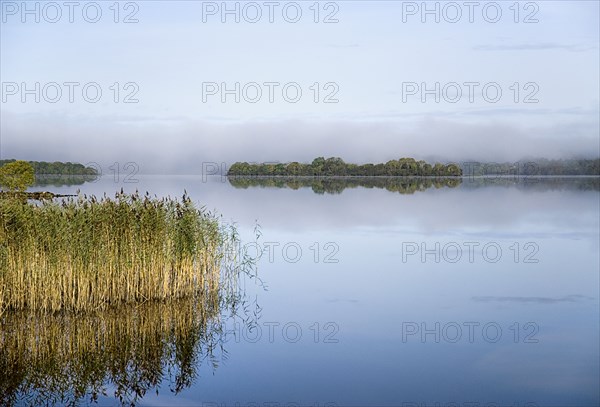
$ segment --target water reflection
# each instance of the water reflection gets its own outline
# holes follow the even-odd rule
[[[227,355],[224,345],[227,339],[226,323],[230,319],[241,320],[244,326],[251,328],[258,317],[250,311],[252,307],[239,287],[239,281],[230,278],[219,287],[210,288],[194,297],[166,302],[151,302],[139,305],[128,305],[93,314],[77,314],[67,313],[51,315],[31,312],[6,312],[0,315],[0,405],[42,405],[92,403],[103,397],[114,398],[123,404],[136,405],[151,391],[177,394],[194,384],[202,367],[213,372]],[[229,278],[237,270],[228,270]]]
[[[331,400],[340,405],[469,405],[598,405],[598,282],[599,178],[464,178],[457,188],[432,188],[407,196],[381,189],[359,187],[337,194],[316,195],[309,187],[293,190],[287,187],[238,189],[221,177],[165,176],[140,176],[139,184],[123,184],[126,190],[152,191],[160,195],[178,195],[185,187],[196,201],[246,225],[248,235],[257,221],[264,233],[261,242],[277,242],[273,263],[266,254],[261,263],[261,275],[272,290],[259,294],[263,335],[259,342],[229,340],[225,344],[231,359],[213,375],[203,373],[211,366],[204,350],[198,353],[201,363],[196,384],[172,399],[165,396],[176,381],[165,373],[159,398],[149,389],[143,403],[159,405],[226,405],[273,404],[322,405]],[[498,243],[504,250],[499,263],[489,263],[478,254],[472,264],[465,253],[459,263],[435,262],[434,255],[402,262],[402,242],[426,243],[428,248],[453,242]],[[403,341],[403,323],[425,323],[428,328],[454,322],[460,325],[470,321],[499,324],[504,330],[500,343],[485,342],[480,334],[472,344],[465,330],[459,343],[435,342],[435,336],[427,334],[425,344],[418,333],[408,342]],[[334,321],[340,328],[338,344],[314,343],[312,323]],[[533,322],[539,327],[538,344],[515,343],[511,326]],[[514,262],[514,242],[520,247],[532,241],[539,245],[538,263]],[[339,246],[338,263],[315,262],[314,242],[319,242],[321,261],[325,242],[334,242]],[[303,339],[296,344],[282,341],[279,329],[292,320],[304,327]],[[80,187],[84,194],[114,193],[117,187],[110,176]],[[282,246],[295,241],[304,251],[299,263],[289,263],[282,255]],[[264,323],[279,322],[276,339],[272,343]],[[2,331],[29,323],[24,319],[2,323]],[[10,362],[3,362],[2,383],[10,379]],[[0,344],[0,359],[7,360],[4,342]],[[219,335],[213,345],[217,354],[221,344]],[[66,186],[54,192],[72,193]],[[22,386],[21,399],[28,389]]]
[[[41,175],[39,174],[35,176],[35,180],[34,187],[42,187],[51,186],[55,187],[66,186],[82,185],[88,182],[92,182],[96,181],[99,177],[92,175],[65,175],[43,174]]]
[[[234,188],[243,189],[254,187],[287,188],[297,190],[301,188],[311,188],[315,194],[340,194],[346,189],[350,189],[360,187],[385,189],[391,192],[397,192],[401,194],[412,194],[419,191],[423,191],[429,188],[441,188],[445,187],[454,188],[461,184],[462,180],[456,177],[448,178],[376,177],[241,177],[238,176],[234,177],[227,177],[230,183]]]
[[[533,177],[529,176],[523,177],[508,176],[466,177],[461,178],[453,177],[349,177],[257,177],[229,176],[228,181],[235,189],[245,189],[253,187],[272,188],[287,188],[295,190],[303,188],[311,188],[315,194],[340,194],[346,189],[352,189],[360,187],[369,189],[373,188],[384,189],[391,192],[397,192],[401,194],[411,194],[433,188],[455,188],[461,185],[468,188],[477,188],[494,186],[511,187],[541,191],[562,190],[600,191],[600,177]]]
[[[508,187],[515,187],[522,190],[545,191],[600,191],[600,177],[593,176],[571,177],[532,177],[528,176],[522,177],[499,176],[497,177],[464,177],[463,186],[469,188],[491,187],[495,186]]]

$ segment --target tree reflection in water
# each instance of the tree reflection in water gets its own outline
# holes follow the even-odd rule
[[[46,187],[53,186],[51,187],[72,186],[82,185],[88,182],[96,182],[99,178],[98,176],[90,175],[63,175],[41,174],[37,174],[35,177],[35,182],[34,186],[39,187]]]
[[[521,176],[455,177],[294,177],[228,176],[229,183],[235,188],[244,189],[252,187],[275,188],[288,188],[296,190],[303,188],[311,188],[316,194],[340,194],[346,189],[359,188],[378,188],[402,194],[412,194],[432,188],[471,188],[494,187],[514,187],[522,189],[541,191],[556,190],[600,191],[600,177],[594,176],[563,177],[543,176]]]
[[[462,179],[455,177],[362,177],[252,177],[230,176],[228,178],[231,185],[236,188],[263,187],[288,188],[296,190],[302,188],[312,188],[313,192],[320,194],[341,194],[345,189],[361,187],[385,189],[392,192],[397,192],[401,194],[412,194],[419,191],[423,191],[429,188],[441,188],[445,187],[454,188],[461,184]]]

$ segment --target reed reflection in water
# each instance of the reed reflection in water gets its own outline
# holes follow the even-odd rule
[[[198,370],[204,366],[213,371],[227,355],[224,345],[227,333],[225,327],[227,318],[237,318],[239,309],[251,309],[237,281],[230,281],[222,286],[209,289],[198,296],[164,302],[155,302],[111,308],[101,312],[89,314],[59,313],[54,315],[22,311],[18,312],[5,312],[0,318],[0,405],[37,405],[72,404],[97,402],[100,396],[114,397],[122,404],[136,405],[149,391],[178,393],[192,385],[198,377]],[[243,319],[246,326],[253,323],[246,315]]]

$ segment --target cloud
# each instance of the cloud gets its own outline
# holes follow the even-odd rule
[[[333,48],[358,48],[360,44],[356,43],[352,43],[350,44],[329,44],[328,47]]]
[[[502,45],[494,44],[486,44],[474,46],[473,49],[477,51],[530,51],[553,50],[564,50],[570,52],[582,52],[597,49],[597,45],[581,44],[570,44],[548,43],[524,43],[520,44],[511,44],[507,45],[503,44]]]
[[[568,295],[563,297],[530,297],[508,296],[503,297],[501,296],[478,296],[472,297],[472,300],[479,302],[503,302],[526,303],[547,304],[551,304],[569,302],[580,302],[588,300],[593,300],[593,298],[581,295]]]

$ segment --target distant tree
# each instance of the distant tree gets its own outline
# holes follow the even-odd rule
[[[313,160],[311,164],[312,174],[313,175],[322,175],[323,167],[325,163],[325,161],[324,157],[318,157]]]
[[[444,174],[444,166],[440,163],[435,163],[432,170],[434,176],[443,176]]]
[[[446,175],[449,176],[462,176],[462,170],[457,164],[451,163],[446,166]]]
[[[416,161],[412,158],[400,158],[398,161],[400,167],[400,171],[399,175],[406,176],[411,176],[418,175],[418,170],[417,172],[418,165]]]
[[[359,167],[358,165],[354,164],[347,164],[347,175],[355,176],[358,175]]]
[[[331,157],[326,159],[323,163],[323,175],[330,176],[337,175],[341,176],[346,175],[346,164],[341,158],[337,157]]]
[[[274,175],[286,175],[286,165],[282,163],[279,163],[274,166]]]
[[[0,186],[10,191],[24,191],[35,182],[34,169],[32,165],[25,161],[19,160],[3,165],[0,169]]]
[[[394,176],[399,175],[400,171],[400,164],[398,161],[394,160],[389,160],[385,165],[386,171],[386,175],[390,176]]]
[[[297,162],[293,162],[288,164],[286,168],[287,174],[295,176],[300,175],[301,175],[302,171],[302,164],[301,164]]]
[[[362,173],[359,175],[367,176],[371,176],[375,175],[374,170],[374,165],[371,163],[367,163],[362,166]]]

